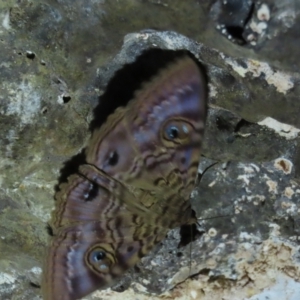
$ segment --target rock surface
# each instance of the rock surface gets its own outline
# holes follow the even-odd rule
[[[209,110],[202,161],[199,167],[198,185],[192,195],[192,202],[199,218],[199,233],[191,244],[177,248],[181,238],[179,230],[171,231],[165,241],[123,278],[113,290],[99,291],[86,299],[161,299],[266,299],[299,299],[300,266],[299,261],[300,202],[299,111],[299,61],[298,56],[300,24],[299,18],[300,4],[295,0],[240,1],[236,0],[218,1],[173,0],[73,1],[68,0],[16,1],[9,0],[0,2],[0,89],[0,164],[1,168],[0,185],[0,299],[40,299],[40,278],[44,249],[47,242],[46,224],[53,206],[54,187],[64,174],[63,170],[72,171],[72,164],[63,165],[74,156],[80,162],[80,153],[90,135],[90,131],[99,125],[113,108],[128,101],[137,87],[174,54],[170,50],[187,50],[198,58],[206,72],[209,85]],[[111,99],[112,106],[102,106],[106,99]]]

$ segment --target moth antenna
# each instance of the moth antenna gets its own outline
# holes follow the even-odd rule
[[[212,219],[222,218],[225,217],[223,218],[227,217],[231,217],[235,216],[234,214],[231,214],[227,215],[215,216],[206,218],[200,219],[197,220],[196,224],[198,224],[198,222]]]

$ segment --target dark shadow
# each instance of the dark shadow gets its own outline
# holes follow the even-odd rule
[[[84,151],[86,150],[82,148],[81,152],[74,156],[69,159],[68,161],[64,162],[64,166],[63,167],[60,171],[60,175],[58,179],[58,184],[54,187],[56,193],[59,189],[59,185],[63,182],[66,182],[68,177],[72,174],[77,173],[80,165],[84,164],[86,163],[86,159]]]
[[[214,10],[217,15],[217,22],[220,27],[220,31],[223,32],[225,29],[225,33],[227,36],[231,36],[231,41],[237,44],[242,46],[248,44],[248,42],[245,37],[245,33],[249,22],[253,16],[254,12],[255,4],[251,1],[230,0],[224,1],[219,0],[215,6]]]
[[[250,127],[253,123],[249,122],[244,119],[241,119],[237,124],[235,129],[234,132],[239,132],[241,129],[246,127]]]
[[[29,282],[29,285],[34,288],[40,289],[41,287],[41,286],[35,283],[31,282]]]
[[[54,235],[53,229],[52,228],[50,224],[47,224],[46,227],[46,232],[47,232],[49,236],[53,237]]]
[[[196,224],[191,224],[189,225],[182,225],[180,229],[180,233],[181,239],[179,243],[178,248],[184,247],[185,246],[194,241],[203,235],[204,232],[200,232],[197,228]],[[179,255],[180,257],[180,254]]]
[[[120,106],[125,106],[134,97],[134,93],[141,88],[142,84],[146,82],[159,73],[159,71],[180,57],[187,55],[191,57],[197,64],[201,68],[202,68],[192,54],[185,50],[177,50],[179,51],[156,49],[149,49],[151,50],[144,51],[133,63],[125,65],[115,73],[114,77],[110,80],[103,95],[99,98],[99,103],[94,110],[94,118],[90,125],[92,131],[102,125],[110,114],[113,113],[116,108]]]

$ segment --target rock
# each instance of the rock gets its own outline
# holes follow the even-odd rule
[[[26,0],[16,4],[11,0],[0,4],[0,71],[1,84],[0,107],[0,158],[1,173],[0,182],[0,299],[40,299],[39,275],[47,240],[46,225],[53,205],[54,187],[81,163],[83,149],[93,129],[102,124],[108,114],[118,105],[125,105],[139,86],[174,55],[174,51],[188,51],[199,59],[206,73],[209,86],[209,111],[197,186],[192,195],[192,203],[199,219],[200,232],[191,243],[178,247],[183,233],[178,230],[170,231],[166,240],[129,272],[113,290],[99,291],[86,299],[133,299],[159,299],[161,294],[172,299],[265,299],[278,299],[280,290],[280,299],[299,299],[299,164],[299,61],[298,56],[299,4],[290,0],[256,2],[231,0],[189,1],[168,0],[128,1],[32,1]]]

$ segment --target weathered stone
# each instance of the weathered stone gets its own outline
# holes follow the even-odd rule
[[[199,219],[201,232],[191,244],[177,248],[182,237],[179,230],[171,231],[162,245],[154,250],[115,287],[121,294],[110,290],[96,292],[94,296],[103,299],[158,299],[161,292],[171,299],[264,299],[299,299],[299,192],[299,110],[299,2],[291,0],[267,0],[263,2],[230,0],[202,1],[157,0],[139,1],[68,1],[15,1],[9,0],[0,2],[0,129],[0,187],[0,299],[40,299],[39,276],[47,239],[46,224],[53,206],[54,188],[59,177],[61,181],[80,164],[82,157],[80,153],[90,135],[90,130],[101,125],[107,114],[118,105],[125,105],[136,89],[174,54],[170,50],[187,50],[200,60],[206,72],[209,85],[209,112],[198,185],[191,197]],[[283,292],[272,294],[272,287]],[[190,275],[195,276],[181,284]]]

